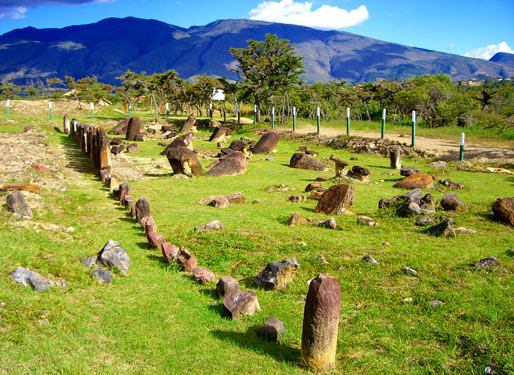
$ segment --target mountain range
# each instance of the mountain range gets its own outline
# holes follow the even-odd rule
[[[238,75],[230,70],[235,67],[235,61],[230,54],[229,47],[242,48],[247,47],[247,39],[264,40],[266,33],[275,34],[294,43],[298,55],[302,56],[306,72],[302,78],[309,83],[343,79],[350,83],[367,82],[382,79],[402,79],[418,75],[442,73],[450,76],[455,81],[490,77],[505,78],[514,76],[514,54],[499,53],[489,61],[386,42],[346,32],[336,31],[324,31],[301,26],[242,19],[228,20],[219,20],[204,26],[196,26],[186,29],[159,21],[129,17],[125,18],[108,18],[93,24],[71,26],[59,29],[38,29],[31,27],[10,31],[0,36],[0,79],[23,83],[31,80],[70,76],[77,79],[87,76],[96,76],[99,81],[119,85],[117,78],[128,69],[137,72],[145,71],[150,74],[175,69],[181,78],[190,79],[197,75],[206,74],[238,79]]]

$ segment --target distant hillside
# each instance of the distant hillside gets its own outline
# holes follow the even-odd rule
[[[492,61],[497,63],[501,63],[509,66],[512,67],[514,66],[514,54],[502,52],[498,52],[488,61]]]
[[[12,31],[0,36],[0,80],[13,80],[19,83],[32,79],[71,76],[78,78],[95,75],[102,82],[120,84],[115,78],[129,69],[137,72],[144,71],[151,73],[175,69],[182,78],[190,78],[203,73],[237,79],[237,75],[229,70],[235,63],[229,51],[230,47],[246,47],[248,39],[263,40],[266,33],[276,34],[295,43],[298,55],[304,56],[305,73],[304,78],[307,82],[323,82],[334,79],[344,79],[351,83],[371,81],[378,79],[401,79],[417,75],[443,73],[455,80],[465,80],[492,77],[509,77],[514,75],[514,65],[511,60],[489,61],[476,59],[381,41],[345,32],[323,31],[301,26],[246,20],[220,20],[206,25],[185,29],[154,20],[146,20],[129,17],[121,19],[109,18],[93,24],[66,27],[61,29],[36,29],[31,27]]]

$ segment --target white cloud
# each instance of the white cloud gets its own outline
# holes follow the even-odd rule
[[[257,20],[293,24],[306,26],[321,29],[339,29],[357,25],[365,21],[369,16],[366,6],[362,5],[355,9],[350,11],[333,6],[323,5],[313,11],[311,2],[296,2],[293,0],[281,0],[280,2],[272,1],[265,1],[260,4],[249,12],[250,19]]]
[[[27,8],[23,7],[12,7],[14,8],[1,9],[0,7],[0,19],[6,19],[4,18],[13,19],[20,19],[25,18],[25,14],[27,10]]]
[[[484,59],[488,60],[497,53],[500,52],[514,53],[514,51],[510,48],[506,42],[500,42],[502,43],[489,45],[484,48],[479,48],[466,52],[465,56]]]

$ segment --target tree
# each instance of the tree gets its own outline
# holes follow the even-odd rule
[[[285,39],[278,39],[277,35],[266,34],[265,41],[247,40],[248,48],[231,48],[230,51],[232,55],[236,60],[238,64],[237,68],[232,70],[240,75],[244,85],[252,91],[257,109],[257,121],[260,121],[260,111],[261,103],[266,102],[271,95],[280,95],[295,85],[301,84],[300,74],[304,73],[302,61],[303,57],[296,56],[294,49],[294,45]]]
[[[13,99],[15,95],[19,92],[21,87],[14,84],[14,83],[7,81],[3,81],[0,87],[0,93],[4,98],[9,99]]]

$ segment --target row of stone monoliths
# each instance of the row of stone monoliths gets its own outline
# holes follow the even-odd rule
[[[301,351],[301,361],[311,369],[320,370],[332,367],[335,363],[337,344],[338,329],[341,301],[339,280],[330,274],[325,273],[319,275],[310,282],[304,310]],[[74,119],[70,123],[68,115],[64,115],[64,132],[73,138],[80,148],[92,161],[98,171],[103,182],[111,174],[112,170],[110,157],[109,140],[103,128],[84,124],[80,124],[78,120]]]

